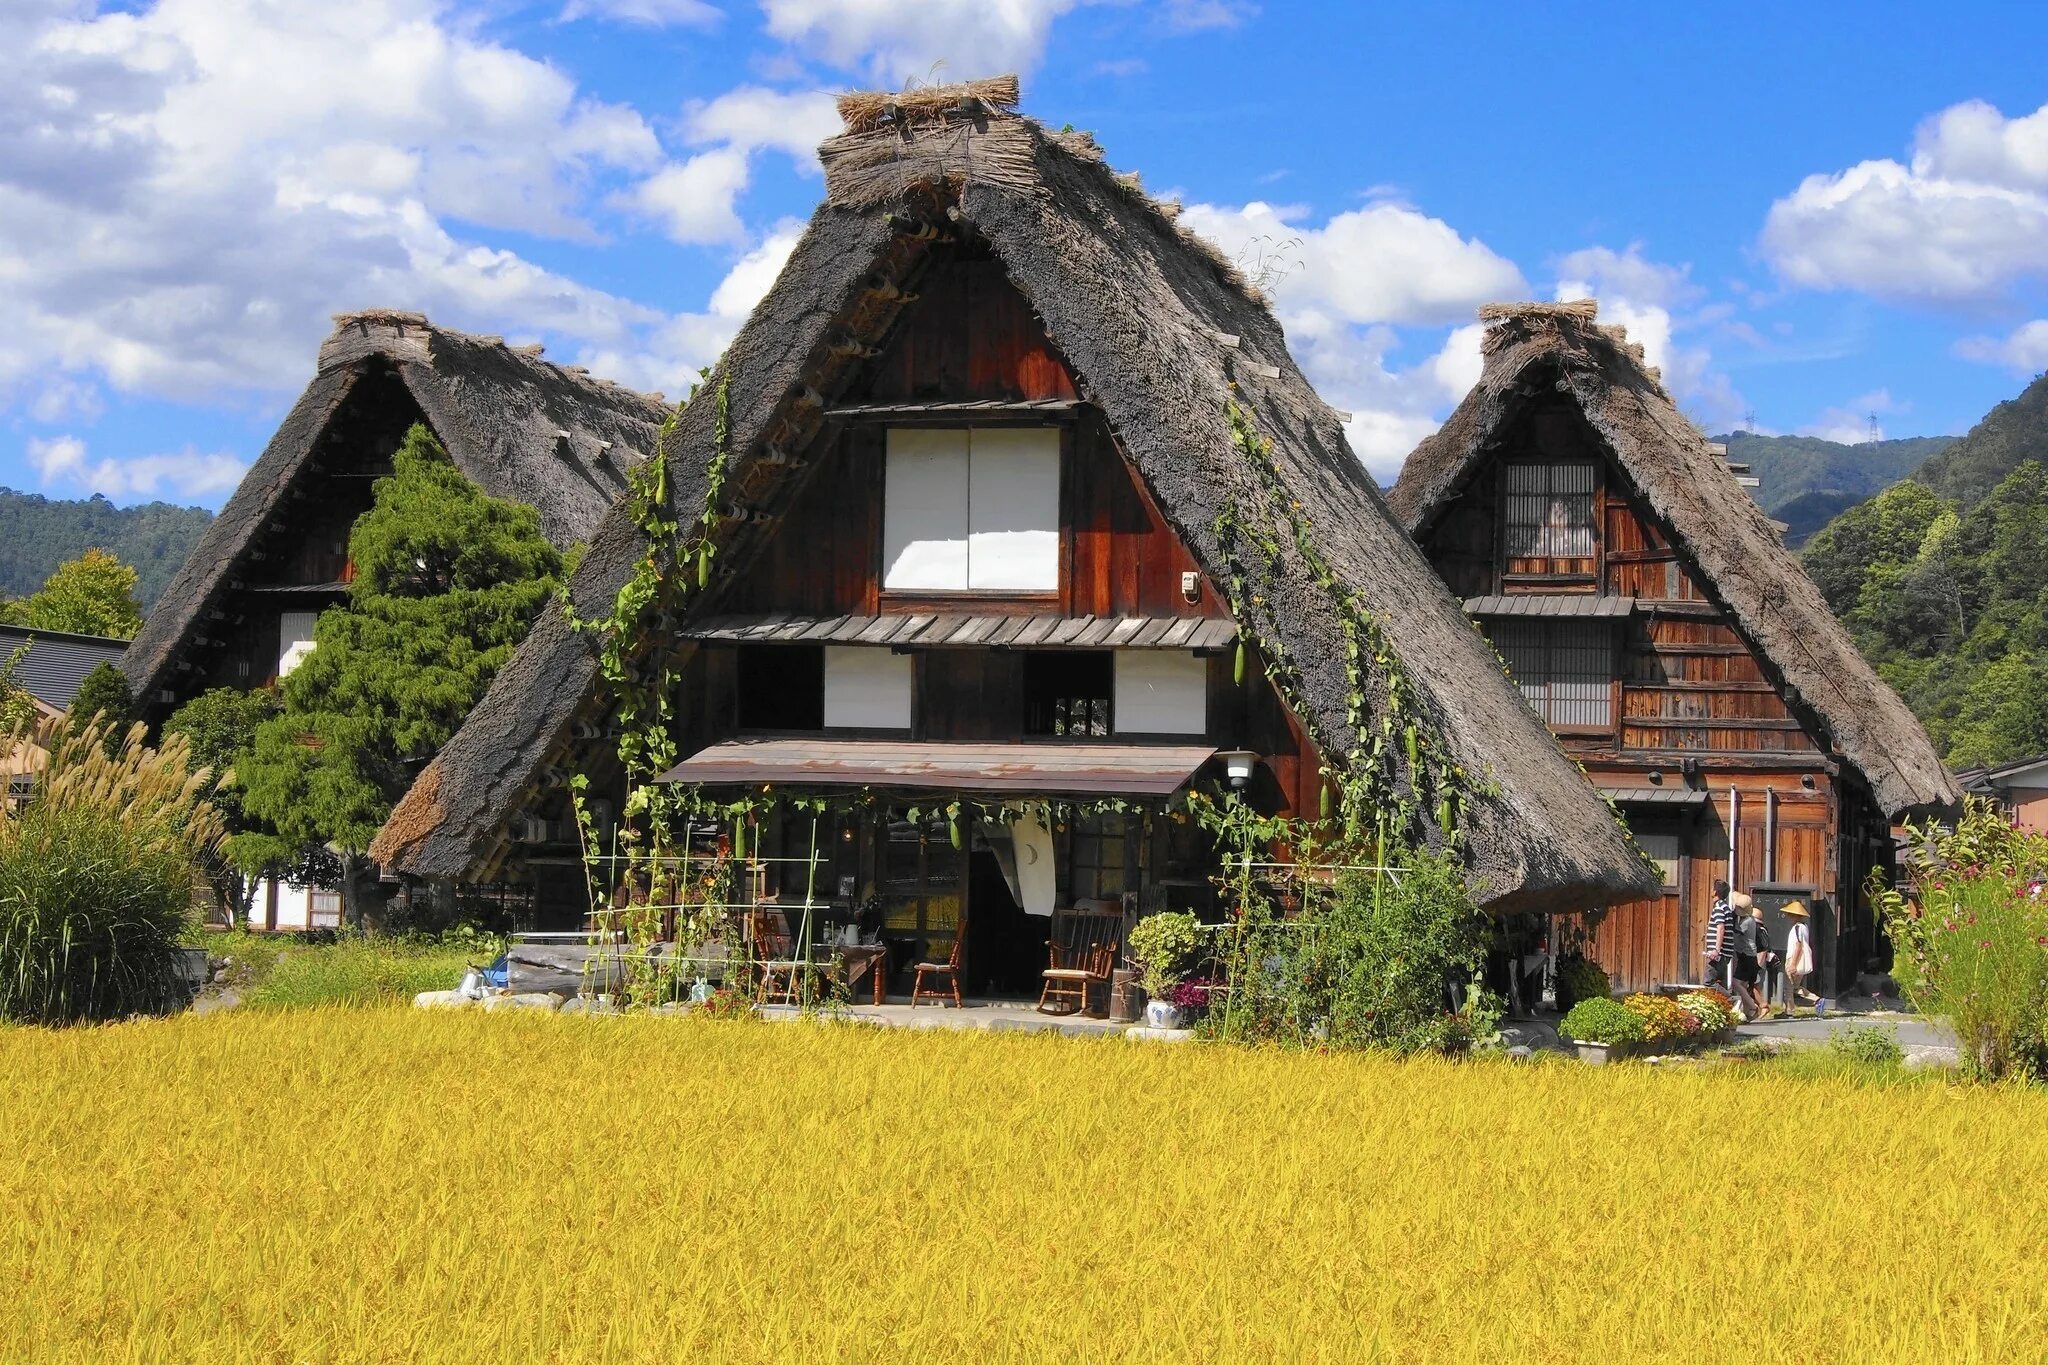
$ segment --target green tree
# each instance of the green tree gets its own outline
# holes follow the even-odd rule
[[[561,559],[542,534],[533,508],[487,497],[459,473],[426,427],[414,426],[394,458],[394,474],[375,484],[373,505],[350,533],[350,557],[357,570],[348,601],[323,613],[315,628],[313,653],[282,683],[283,712],[258,727],[252,749],[238,765],[246,814],[264,822],[288,845],[328,845],[343,853],[350,874],[395,801],[471,710],[557,585]]]
[[[11,624],[37,629],[128,639],[140,629],[142,614],[134,595],[137,579],[136,571],[105,550],[94,548],[55,569],[35,594],[0,606],[0,618]]]
[[[113,663],[103,662],[90,671],[83,680],[68,709],[66,723],[67,733],[78,733],[96,722],[100,727],[103,743],[110,755],[119,749],[132,718],[133,694],[125,674]]]
[[[205,869],[209,884],[229,920],[246,920],[256,883],[293,862],[298,850],[247,813],[236,771],[253,747],[260,725],[278,715],[282,705],[269,690],[245,691],[224,687],[208,690],[179,707],[165,723],[164,734],[182,736],[190,747],[193,764],[210,769],[216,783],[208,798],[221,817],[226,836],[219,854],[209,859]]]
[[[12,651],[4,660],[0,660],[0,737],[16,731],[25,731],[39,719],[42,713],[31,694],[15,680],[16,669],[29,650],[29,643],[24,643]]]

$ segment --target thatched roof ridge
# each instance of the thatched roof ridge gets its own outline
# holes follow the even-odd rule
[[[1298,666],[1307,723],[1340,755],[1360,743],[1348,724],[1343,624],[1333,599],[1300,558],[1254,467],[1234,449],[1224,403],[1234,394],[1272,445],[1276,478],[1309,521],[1317,550],[1382,623],[1425,719],[1480,786],[1468,822],[1474,879],[1497,910],[1586,908],[1643,894],[1650,879],[1616,821],[1507,682],[1490,650],[1392,519],[1329,409],[1294,366],[1278,323],[1209,248],[1197,246],[1140,191],[1027,118],[987,116],[949,121],[886,148],[851,132],[824,145],[830,200],[818,210],[783,273],[708,382],[731,381],[732,479],[740,483],[792,406],[831,400],[835,375],[821,360],[861,303],[871,271],[904,241],[910,218],[937,210],[985,239],[1072,365],[1086,397],[1100,406],[1165,516],[1206,565],[1223,564],[1216,514],[1233,501],[1284,544],[1274,581],[1248,624]],[[408,812],[408,837],[381,839],[376,855],[409,874],[464,877],[489,856],[497,827],[514,811],[505,794],[559,754],[576,699],[561,695],[592,677],[589,641],[551,624],[535,632],[433,769],[435,821]],[[600,532],[571,589],[582,611],[604,613],[646,546],[621,509]],[[711,452],[710,403],[688,407],[671,439],[676,507],[693,510]],[[983,138],[998,139],[1003,155],[985,159]],[[834,175],[841,157],[853,158],[852,179]]]
[[[321,347],[315,376],[163,593],[121,664],[145,708],[170,675],[178,653],[210,600],[224,587],[319,449],[329,424],[360,380],[375,369],[396,373],[461,470],[489,494],[530,504],[539,510],[543,532],[560,548],[588,537],[623,489],[625,472],[646,456],[669,409],[660,400],[546,361],[536,348],[511,349],[502,341],[435,326],[422,315],[393,309],[337,314],[334,331]]]
[[[1598,324],[1589,300],[1573,305],[1535,304],[1489,305],[1480,316],[1492,324],[1483,341],[1483,376],[1446,423],[1411,454],[1387,500],[1404,528],[1416,535],[1452,500],[1495,448],[1526,395],[1556,387],[1568,392],[1712,595],[1729,611],[1739,630],[1793,689],[1890,815],[1951,808],[1961,794],[1916,717],[1870,667],[1762,511],[1675,403],[1620,330]]]

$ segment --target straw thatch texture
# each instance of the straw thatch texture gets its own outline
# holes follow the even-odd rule
[[[1596,320],[1591,300],[1573,305],[1525,304],[1488,306],[1483,377],[1439,432],[1425,440],[1409,458],[1388,501],[1405,529],[1418,534],[1487,460],[1527,394],[1559,388],[1569,393],[1710,595],[1728,611],[1737,629],[1782,678],[1891,816],[1950,809],[1961,795],[1916,717],[1869,666],[1765,516],[1642,362],[1640,349]]]
[[[1581,909],[1643,895],[1652,884],[1620,826],[1505,679],[1488,647],[1393,520],[1345,440],[1338,416],[1317,398],[1290,358],[1279,326],[1212,251],[1190,240],[1136,187],[1028,120],[1010,116],[1006,136],[1031,150],[1029,183],[959,171],[949,123],[899,143],[893,172],[905,195],[855,207],[835,195],[817,213],[781,277],[710,380],[731,379],[734,475],[743,482],[770,429],[811,394],[830,400],[839,377],[821,362],[836,331],[868,337],[859,315],[863,283],[901,242],[890,215],[932,211],[934,193],[990,245],[1108,420],[1170,523],[1212,570],[1222,562],[1213,523],[1226,501],[1267,519],[1281,543],[1292,537],[1246,458],[1234,449],[1223,406],[1234,390],[1273,445],[1277,477],[1310,522],[1317,549],[1382,622],[1427,722],[1482,785],[1469,818],[1472,872],[1482,898],[1498,910]],[[384,841],[376,852],[406,873],[467,877],[487,863],[515,806],[506,795],[560,748],[573,707],[559,693],[592,677],[588,643],[553,625],[537,629],[435,766],[438,822],[428,833]],[[1334,603],[1289,545],[1251,628],[1281,645],[1300,668],[1308,724],[1340,756],[1358,741],[1348,726],[1343,627]],[[604,611],[644,546],[621,512],[600,532],[571,589],[584,611]],[[676,505],[693,508],[711,450],[709,404],[698,404],[678,424]],[[837,156],[866,156],[838,138],[824,147],[829,178]]]
[[[173,578],[123,658],[122,667],[146,708],[171,675],[179,652],[210,602],[217,600],[257,538],[308,472],[330,424],[365,375],[386,370],[397,375],[458,467],[487,493],[535,506],[548,539],[561,549],[588,537],[623,489],[625,472],[645,457],[668,410],[661,401],[541,360],[537,348],[510,349],[501,341],[437,327],[416,313],[373,311],[340,316],[320,352],[317,373],[238,488]]]

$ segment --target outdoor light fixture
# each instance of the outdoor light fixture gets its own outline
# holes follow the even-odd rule
[[[1223,764],[1226,777],[1234,790],[1241,791],[1248,785],[1258,760],[1258,754],[1247,750],[1233,750],[1219,753],[1217,757]]]

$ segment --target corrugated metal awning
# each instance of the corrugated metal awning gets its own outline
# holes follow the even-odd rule
[[[906,614],[821,617],[772,614],[719,616],[685,624],[679,634],[686,638],[757,643],[826,643],[888,645],[895,647],[1001,646],[1029,649],[1149,648],[1215,651],[1233,644],[1238,636],[1235,622],[1227,618],[1119,617],[1072,617],[1056,615],[968,615]]]
[[[1596,789],[1616,805],[1654,806],[1695,806],[1708,804],[1712,798],[1710,792],[1683,787],[1617,787],[1601,786]]]
[[[843,740],[820,736],[795,738],[739,739],[711,745],[661,776],[657,781],[720,786],[861,787],[932,789],[1010,794],[1169,796],[1182,788],[1217,751],[1211,746],[1148,746],[1093,743],[947,743],[883,740]]]
[[[1635,610],[1636,600],[1631,597],[1602,596],[1591,594],[1514,594],[1472,597],[1465,600],[1465,610],[1471,615],[1485,617],[1540,617],[1613,619],[1629,617]]]
[[[1060,417],[1077,409],[1081,403],[1075,399],[1005,400],[997,399],[958,400],[941,399],[845,404],[832,407],[827,410],[832,417],[873,419],[892,418],[908,419],[937,417],[948,418]]]

